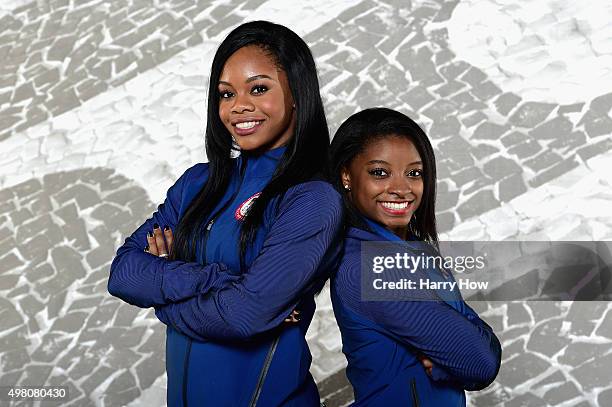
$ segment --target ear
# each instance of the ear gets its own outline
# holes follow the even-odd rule
[[[341,180],[344,188],[350,190],[351,184],[350,175],[348,170],[346,167],[342,167],[341,172]],[[346,188],[347,185],[350,188]]]
[[[289,95],[288,105],[289,103],[294,111],[296,108],[296,103],[293,95],[290,91],[289,93]]]

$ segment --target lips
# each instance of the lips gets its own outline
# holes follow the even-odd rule
[[[406,209],[409,203],[410,202],[407,201],[403,202],[381,202],[381,205],[388,209],[399,210]]]
[[[376,203],[383,209],[383,211],[391,215],[398,216],[403,216],[408,214],[414,211],[413,206],[414,200],[410,201],[380,201]]]
[[[244,136],[252,134],[257,131],[264,121],[264,119],[258,118],[243,118],[243,119],[232,121],[231,123],[234,129],[235,134],[240,136]]]
[[[247,130],[252,128],[261,123],[261,121],[250,121],[248,122],[241,122],[236,124],[236,127],[242,130]]]

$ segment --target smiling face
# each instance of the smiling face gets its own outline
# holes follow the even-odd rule
[[[347,167],[342,170],[342,180],[344,185],[350,187],[349,198],[354,205],[363,215],[384,225],[394,233],[403,239],[407,239],[408,224],[414,212],[419,207],[423,193],[423,166],[421,158],[416,147],[408,138],[395,135],[391,135],[371,141],[361,153],[354,157]]]
[[[264,151],[284,145],[292,136],[295,126],[295,109],[286,74],[283,70],[279,69],[272,56],[260,47],[252,45],[241,48],[228,58],[221,73],[218,87],[220,96],[219,105],[219,113],[220,119],[233,137],[240,148],[245,151]]]

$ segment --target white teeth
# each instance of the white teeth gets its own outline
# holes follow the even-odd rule
[[[388,202],[381,202],[381,205],[389,209],[397,210],[406,209],[409,203],[409,202],[398,203]]]
[[[242,129],[249,129],[254,127],[260,123],[260,121],[252,121],[248,122],[244,122],[238,123],[236,125],[237,128]]]

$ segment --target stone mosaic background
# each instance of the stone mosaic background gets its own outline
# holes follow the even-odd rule
[[[305,38],[316,57],[331,131],[353,111],[381,104],[407,113],[425,127],[437,152],[439,177],[438,218],[443,238],[459,240],[612,240],[612,155],[612,87],[609,83],[612,36],[608,27],[612,11],[604,0],[577,5],[565,0],[503,2],[491,0],[440,1],[316,0],[296,7],[280,0],[182,1],[147,0],[119,1],[7,1],[0,8],[0,353],[0,385],[69,385],[72,406],[165,405],[164,329],[150,310],[140,310],[107,295],[106,281],[114,250],[156,207],[173,181],[193,163],[204,160],[203,135],[207,75],[215,48],[229,30],[245,20],[266,19],[286,24]],[[486,390],[468,395],[471,406],[612,406],[612,306],[606,302],[478,303],[472,304],[497,331],[504,347],[503,366],[495,383]],[[312,371],[329,406],[347,405],[353,397],[343,372],[345,362],[327,291],[323,291],[308,337],[314,359]],[[483,30],[497,23],[505,30]],[[574,75],[587,64],[587,74]]]

